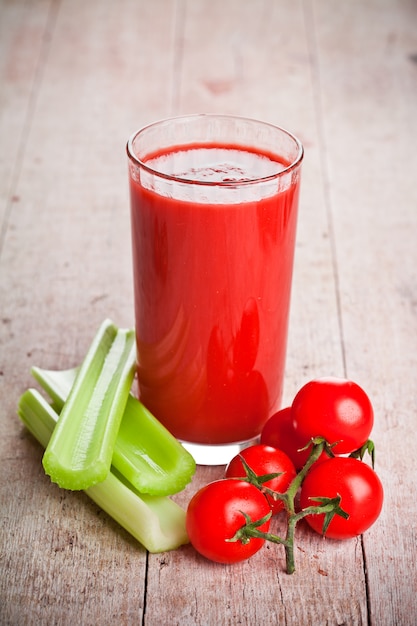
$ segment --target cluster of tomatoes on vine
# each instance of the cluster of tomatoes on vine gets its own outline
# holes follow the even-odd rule
[[[374,413],[369,397],[359,385],[347,379],[321,378],[309,382],[300,389],[290,406],[274,414],[264,426],[259,444],[248,447],[235,456],[226,467],[225,477],[205,485],[192,498],[187,508],[186,526],[191,543],[198,552],[210,560],[223,563],[232,563],[248,559],[268,541],[283,545],[285,549],[287,573],[294,572],[294,537],[297,523],[303,518],[314,531],[333,539],[350,539],[365,532],[378,518],[383,505],[383,487],[374,469],[374,445],[369,438],[373,427]],[[281,511],[285,512],[287,521],[285,538],[269,533],[271,517]],[[368,452],[371,458],[373,467],[362,460]]]

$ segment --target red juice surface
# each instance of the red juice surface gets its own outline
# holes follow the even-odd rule
[[[246,440],[257,436],[268,417],[279,407],[282,391],[297,214],[299,175],[280,190],[275,179],[273,191],[261,199],[252,196],[251,183],[242,191],[238,187],[222,190],[213,202],[210,190],[203,185],[182,185],[173,198],[166,195],[163,178],[155,189],[148,188],[133,175],[130,180],[139,391],[142,402],[176,437],[185,441],[206,444],[220,444]],[[278,161],[249,150],[193,146],[164,155],[153,155],[150,166],[180,177],[210,182],[246,180],[276,174]]]

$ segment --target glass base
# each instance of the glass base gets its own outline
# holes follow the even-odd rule
[[[250,446],[259,443],[259,436],[252,439],[228,444],[215,445],[194,443],[182,441],[181,442],[185,449],[192,455],[195,460],[197,465],[225,465],[229,463],[234,456],[244,449]]]

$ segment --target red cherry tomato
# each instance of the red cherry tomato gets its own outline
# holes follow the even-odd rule
[[[294,426],[291,413],[291,407],[287,407],[279,411],[270,417],[266,423],[262,431],[260,440],[262,444],[272,446],[281,450],[289,457],[297,470],[300,470],[305,464],[311,451],[311,446],[304,450],[310,439],[306,439],[299,435]],[[318,461],[330,458],[323,452]]]
[[[233,479],[223,479],[210,483],[198,491],[192,498],[187,508],[186,521],[186,528],[191,543],[199,553],[210,560],[222,563],[232,563],[248,559],[262,547],[265,541],[261,538],[250,538],[247,542],[237,541],[229,541],[246,522],[243,512],[247,514],[253,522],[260,520],[271,512],[268,502],[258,488],[246,482]],[[269,520],[259,526],[258,530],[268,532],[270,524]]]
[[[340,494],[341,498],[340,506],[350,517],[345,519],[338,515],[334,516],[326,532],[326,537],[337,539],[346,539],[354,537],[363,533],[375,522],[381,512],[383,501],[383,488],[380,479],[372,468],[360,460],[348,457],[335,457],[313,466],[302,484],[300,496],[300,505],[302,509],[319,503],[314,498],[321,497],[333,498]],[[314,514],[305,517],[308,523],[316,532],[323,534],[324,514]]]
[[[349,453],[360,448],[367,441],[373,426],[373,409],[370,401],[364,390],[358,385],[350,380],[335,378],[322,378],[311,381],[301,388],[295,397],[291,409],[294,429],[301,440],[307,441],[314,437],[323,437],[331,444],[338,442],[332,449],[335,454]]]
[[[246,478],[246,473],[241,458],[242,456],[253,472],[258,476],[276,473],[280,474],[279,476],[263,483],[263,486],[279,493],[285,492],[296,475],[296,470],[291,460],[283,451],[267,445],[259,444],[248,447],[242,451],[231,460],[226,469],[225,474],[227,478]],[[283,509],[284,505],[282,501],[276,500],[269,494],[265,495],[274,514]]]

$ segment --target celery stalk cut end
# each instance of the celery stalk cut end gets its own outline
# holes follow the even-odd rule
[[[50,477],[51,481],[56,484],[61,488],[69,490],[84,490],[92,486],[105,480],[110,471],[110,466],[106,463],[102,461],[96,460],[93,466],[84,465],[78,470],[72,466],[69,470],[64,469],[60,459],[53,453],[48,454],[44,453],[42,460],[42,464],[46,474]]]

